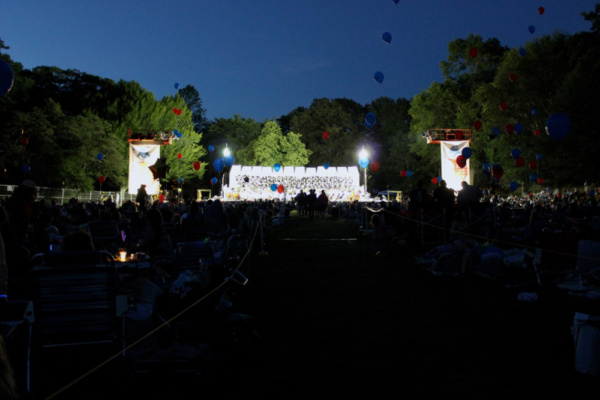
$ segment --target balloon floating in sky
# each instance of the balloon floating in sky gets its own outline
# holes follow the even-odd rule
[[[365,115],[365,122],[371,126],[372,126],[375,124],[376,120],[376,116],[374,113],[370,112]]]
[[[539,15],[543,15],[545,11],[544,7],[539,7],[538,9],[538,13]]]
[[[523,125],[520,123],[515,123],[514,125],[514,129],[517,134],[521,134],[523,131]]]
[[[517,75],[514,73],[510,73],[509,75],[509,79],[511,82],[515,82],[517,79]]]
[[[536,160],[538,160],[538,161],[542,159],[542,154],[536,154]]]
[[[534,130],[533,134],[535,135],[533,136],[539,136],[540,134],[540,130]]]
[[[14,74],[12,69],[10,65],[4,60],[0,60],[0,98],[4,97],[11,89],[13,85],[14,79]]]
[[[511,191],[515,191],[518,187],[519,185],[516,181],[512,181],[511,183],[510,181],[509,187]]]
[[[179,83],[175,83],[174,86],[175,89],[177,90],[179,87]]]
[[[225,156],[223,159],[224,166],[231,167],[234,163],[234,159],[232,155],[227,155],[229,156]]]
[[[373,161],[371,164],[371,170],[375,172],[379,170],[380,168],[380,163],[377,161]]]
[[[275,172],[279,172],[281,167],[282,166],[278,163],[275,163],[273,167],[273,168]]]
[[[519,53],[521,56],[525,56],[526,54],[526,50],[522,47],[520,48],[519,49]]]
[[[322,134],[323,139],[327,140],[329,137],[329,133],[328,131],[324,131]]]
[[[478,49],[474,47],[472,47],[471,49],[470,47],[469,54],[471,58],[475,58],[478,54]]]
[[[384,78],[384,76],[382,72],[381,71],[377,71],[374,75],[374,79],[379,83],[382,83]]]
[[[492,174],[495,179],[499,179],[504,175],[504,171],[501,165],[497,164],[494,164],[492,167]]]
[[[493,133],[495,137],[499,137],[501,133],[499,128],[496,127],[492,129],[492,133]]]
[[[432,184],[436,184],[438,183],[438,179],[437,177],[433,177],[431,180]]]
[[[28,164],[24,164],[22,167],[22,171],[25,173],[31,172],[30,171],[31,169],[29,165]]]
[[[215,160],[213,164],[214,169],[218,172],[221,172],[223,168],[224,164],[223,159],[219,158]]]
[[[391,0],[396,4],[400,3],[399,2],[399,0]]]
[[[515,167],[519,168],[520,167],[524,166],[525,160],[523,156],[518,156],[515,160]]]
[[[513,148],[511,152],[511,155],[513,159],[516,159],[521,155],[521,151],[517,148]]]
[[[457,156],[456,161],[457,165],[461,168],[465,167],[466,165],[466,161],[467,161],[465,157],[461,154],[462,155]]]
[[[326,171],[329,167],[330,166],[328,162],[325,162],[323,166],[325,170],[326,168]]]
[[[515,130],[514,125],[509,123],[505,125],[505,130],[508,135],[513,134]]]
[[[218,181],[219,180],[215,177],[214,176],[211,180],[211,184],[213,184],[213,185],[217,183]]]
[[[469,159],[471,157],[472,153],[472,149],[469,147],[464,147],[461,152],[461,154],[465,159]]]
[[[283,193],[284,191],[284,186],[280,184],[281,185],[277,186],[277,192],[279,193]]]
[[[407,169],[406,174],[407,177],[411,177],[413,173],[412,170],[408,170]]]
[[[388,32],[384,32],[382,36],[382,39],[385,43],[390,44],[392,39],[392,37],[390,33]]]
[[[535,170],[536,169],[538,165],[537,161],[534,160],[529,162],[529,167],[531,170]]]
[[[209,145],[208,147],[208,151],[211,152],[215,151],[214,150],[214,146],[213,145]]]
[[[480,120],[476,120],[473,124],[474,129],[477,130],[481,129],[482,125],[482,122]]]
[[[26,137],[22,137],[19,139],[19,143],[24,147],[26,147],[28,144],[28,138]]]
[[[198,161],[195,161],[193,164],[193,166],[194,170],[198,171],[200,169],[201,165],[202,164]]]
[[[532,109],[531,114],[535,116],[536,114],[537,116],[537,109]]]
[[[406,177],[407,175],[407,171],[405,170],[401,170],[400,173],[401,177]]]
[[[367,158],[359,158],[359,166],[362,168],[367,168],[369,164],[369,159]]]
[[[550,116],[547,121],[546,126],[546,131],[555,141],[560,141],[566,138],[571,129],[571,120],[566,114],[562,113],[555,113]]]
[[[503,101],[502,101],[499,106],[502,111],[506,110],[508,106],[507,102]]]
[[[178,159],[181,159],[182,158],[182,154],[180,153],[178,153],[177,156]]]
[[[536,28],[534,27],[536,26],[530,25],[528,28],[529,32],[532,34],[534,33]]]
[[[277,186],[274,182],[270,187],[272,191],[276,191],[277,190]]]
[[[529,176],[530,181],[535,182],[537,181],[537,175],[535,173],[531,173]]]
[[[105,181],[105,177],[103,176],[99,176],[98,178],[98,182],[100,183],[104,183]]]
[[[104,156],[103,155],[102,153],[98,153],[97,155],[97,159],[100,161],[102,161]]]

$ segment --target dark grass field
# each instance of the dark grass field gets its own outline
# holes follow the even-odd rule
[[[600,399],[599,379],[576,373],[573,337],[570,330],[576,306],[567,294],[551,287],[542,289],[535,285],[534,274],[519,276],[520,287],[507,288],[504,282],[469,276],[461,278],[432,275],[413,262],[413,257],[428,250],[409,236],[407,242],[391,246],[383,257],[372,257],[369,236],[362,233],[356,221],[341,221],[334,218],[301,220],[293,216],[285,224],[270,231],[262,249],[265,254],[254,253],[241,268],[250,280],[235,297],[238,310],[253,316],[255,330],[262,339],[262,347],[248,356],[227,362],[214,374],[202,376],[168,376],[138,377],[119,382],[94,380],[85,386],[89,398],[100,390],[139,399],[222,398],[308,398],[431,399],[448,398],[481,399]],[[527,304],[516,299],[520,291],[536,291],[540,301]],[[59,398],[72,398],[68,390]]]

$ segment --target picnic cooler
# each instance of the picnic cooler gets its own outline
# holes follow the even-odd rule
[[[600,316],[592,315],[576,312],[573,325],[573,332],[575,347],[575,367],[578,372],[594,376],[600,376]]]

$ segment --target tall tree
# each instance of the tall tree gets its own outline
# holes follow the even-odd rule
[[[202,106],[202,101],[200,97],[199,93],[195,87],[191,85],[187,85],[183,88],[179,89],[178,94],[183,98],[187,108],[191,111],[192,115],[192,121],[194,129],[197,133],[202,133],[207,126],[208,122],[205,115],[206,111]]]

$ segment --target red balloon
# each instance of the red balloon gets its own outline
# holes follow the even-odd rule
[[[531,170],[535,170],[536,169],[538,165],[537,161],[534,160],[529,162],[529,167]]]
[[[173,113],[175,114],[179,113],[178,112],[177,108],[173,108]]]
[[[504,172],[503,168],[499,165],[497,165],[492,168],[492,174],[495,179],[499,179],[503,176]]]
[[[435,177],[431,179],[431,181],[433,184],[437,184],[438,182],[438,181],[437,177]]]
[[[510,73],[509,75],[509,79],[511,82],[515,82],[517,78],[517,75],[514,73]]]
[[[179,117],[182,113],[182,110],[180,109],[177,110],[177,114]]]
[[[537,184],[541,184],[540,185],[544,183],[544,179],[542,178],[538,178],[537,182],[539,183]]]
[[[283,193],[284,191],[284,186],[280,184],[277,188],[278,193]]]
[[[380,169],[380,163],[377,161],[375,161],[371,163],[371,167],[372,171],[376,172],[377,171]]]
[[[98,180],[100,183],[104,183],[105,182],[105,178],[104,176],[100,176],[99,175]]]
[[[509,134],[513,134],[514,132],[514,125],[510,124],[507,124],[505,127],[506,132]]]
[[[325,140],[329,138],[329,132],[325,131],[322,134],[323,139],[325,139]]]
[[[539,7],[538,10],[538,14],[543,15],[545,11],[544,7]]]
[[[466,159],[463,155],[459,155],[456,160],[457,164],[460,168],[462,168],[466,166]]]
[[[200,169],[201,165],[202,164],[198,161],[196,161],[193,163],[193,167],[197,172]]]
[[[180,153],[178,153],[177,156],[178,159],[181,159],[182,158],[182,154]]]
[[[482,122],[480,120],[476,120],[473,124],[474,129],[477,130],[481,129],[482,125]]]
[[[165,197],[164,194],[161,194],[158,196],[159,202],[163,202],[165,201]]]
[[[515,159],[515,167],[520,167],[524,166],[525,160],[523,156],[520,156]]]
[[[478,54],[478,49],[474,47],[471,47],[469,51],[469,56],[470,54],[471,58],[475,58]]]
[[[26,137],[21,137],[20,140],[19,139],[21,145],[25,147],[26,146],[28,145],[28,138]]]
[[[535,135],[533,136],[539,136],[540,134],[540,130],[534,130],[533,134]]]
[[[406,177],[407,175],[407,171],[405,170],[401,170],[400,174],[402,178],[403,177]]]
[[[500,106],[500,109],[504,111],[505,110],[507,109],[508,105],[504,100],[502,103],[501,101],[499,108]]]
[[[455,130],[455,135],[456,139],[461,140],[463,139],[463,132],[459,130],[457,130],[456,132]]]

